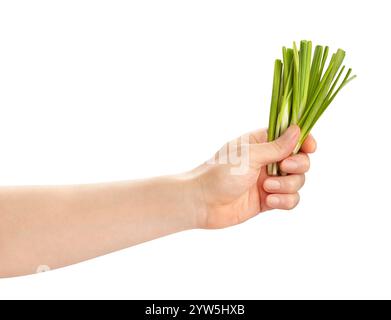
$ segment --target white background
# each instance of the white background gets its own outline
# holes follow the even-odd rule
[[[267,125],[274,59],[280,56],[281,47],[295,40],[310,39],[317,44],[329,44],[334,51],[340,46],[347,51],[346,65],[353,67],[359,77],[340,94],[314,130],[319,149],[314,156],[300,206],[291,212],[276,211],[264,214],[240,226],[217,231],[190,231],[163,238],[97,259],[48,273],[0,281],[0,298],[342,298],[391,298],[391,280],[390,140],[390,36],[389,1],[212,1],[0,1],[0,185],[53,184],[80,183],[130,179],[181,172],[192,168],[208,158],[226,141],[251,130]]]

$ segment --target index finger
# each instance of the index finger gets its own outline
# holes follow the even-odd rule
[[[304,141],[301,147],[301,151],[305,153],[314,153],[316,150],[317,145],[316,141],[310,133]]]

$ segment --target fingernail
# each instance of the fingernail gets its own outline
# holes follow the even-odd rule
[[[269,190],[279,190],[281,186],[281,183],[277,180],[273,179],[269,179],[265,181],[265,188]]]
[[[272,207],[277,207],[279,205],[280,201],[279,197],[277,196],[270,196],[267,198],[269,206]]]
[[[285,160],[284,163],[284,170],[290,172],[288,171],[292,171],[298,169],[298,163],[296,161],[292,160]]]

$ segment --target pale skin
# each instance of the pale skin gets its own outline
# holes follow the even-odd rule
[[[10,277],[35,273],[40,266],[47,266],[52,269],[69,265],[177,232],[198,228],[207,229],[223,228],[239,224],[265,211],[273,209],[293,209],[299,202],[299,190],[304,184],[304,174],[309,170],[310,164],[308,154],[316,150],[316,141],[310,136],[306,139],[299,154],[292,155],[300,133],[298,126],[291,126],[283,136],[273,142],[267,143],[266,130],[251,132],[248,148],[249,152],[249,167],[244,174],[231,174],[231,164],[205,163],[188,172],[176,175],[140,180],[86,185],[34,187],[0,187],[0,277]],[[269,177],[266,172],[266,164],[280,161],[280,168],[287,175],[278,177]]]

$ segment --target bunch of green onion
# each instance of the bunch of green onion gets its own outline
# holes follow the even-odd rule
[[[275,60],[273,85],[268,132],[268,141],[272,141],[279,137],[290,125],[294,124],[299,126],[301,130],[299,141],[294,151],[295,154],[299,151],[302,144],[317,121],[339,92],[345,85],[357,76],[351,76],[351,68],[346,73],[340,82],[340,80],[346,67],[342,65],[346,52],[339,48],[332,56],[327,66],[327,60],[329,52],[329,47],[317,46],[312,53],[312,41],[301,40],[299,51],[294,41],[293,48],[283,47],[282,53],[284,55],[282,60]],[[268,167],[268,175],[280,175],[278,164],[271,164]]]

